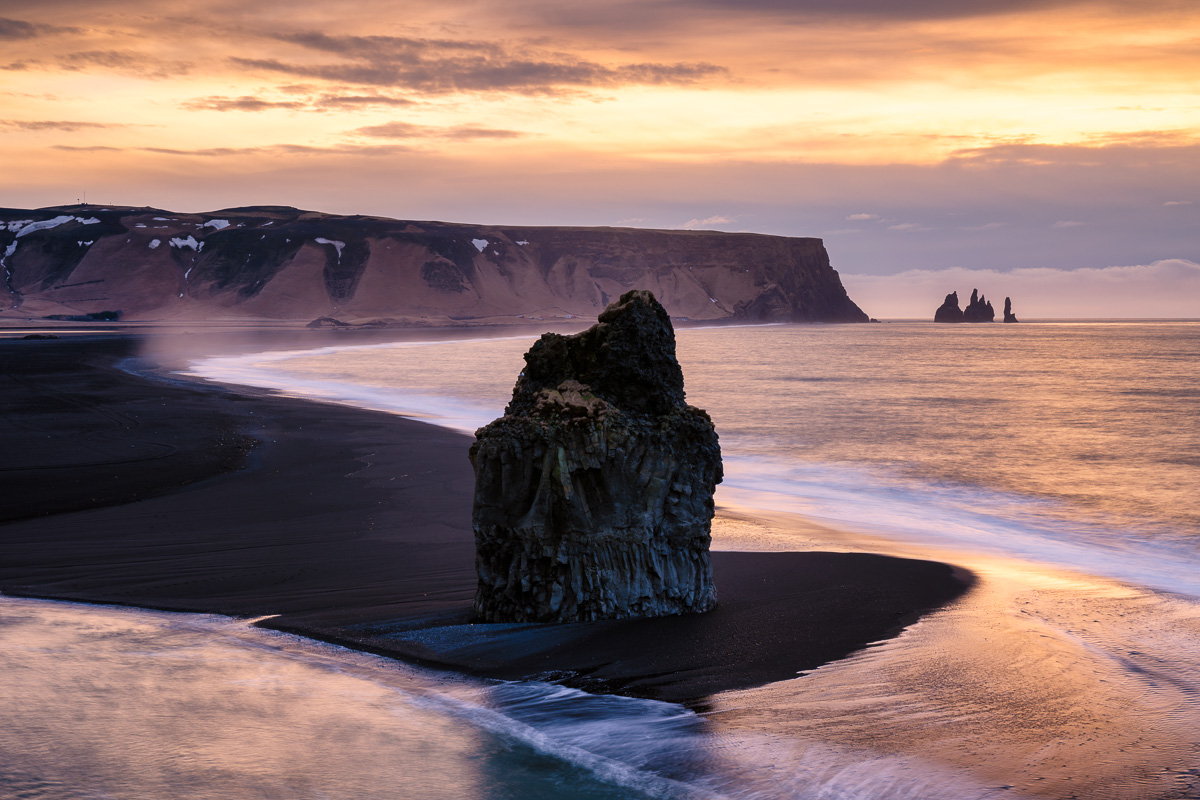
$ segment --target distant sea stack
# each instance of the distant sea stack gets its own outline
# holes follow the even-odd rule
[[[1005,299],[1003,322],[1006,323],[1018,323],[1019,321],[1012,311],[1011,302],[1011,298],[1007,297]]]
[[[968,305],[963,312],[963,322],[993,322],[995,318],[995,312],[991,303],[984,297],[978,294],[978,290],[973,289],[970,301]]]
[[[973,289],[970,301],[965,310],[960,308],[957,292],[953,292],[947,295],[942,305],[935,311],[934,322],[994,322],[995,314],[992,304],[979,294],[977,289]]]
[[[673,318],[711,322],[866,322],[869,318],[849,299],[820,239],[702,231],[566,227],[524,227],[405,221],[375,217],[331,215],[275,206],[234,208],[203,214],[185,214],[154,209],[78,205],[31,210],[0,209],[0,320],[119,313],[120,320],[278,320],[304,324],[326,318],[334,323],[413,325],[525,324],[540,319],[594,318],[614,299],[630,289],[652,290]]]
[[[630,291],[603,312],[594,327],[572,337],[547,333],[530,349],[504,416],[479,430],[469,454],[477,477],[473,511],[478,582],[475,610],[481,619],[491,622],[565,622],[705,612],[716,604],[709,554],[714,489],[723,477],[718,437],[708,414],[685,403],[682,371],[676,359],[674,333],[667,313],[648,291]]]
[[[963,321],[963,312],[960,307],[957,292],[953,292],[947,295],[943,303],[935,312],[934,321],[941,323],[954,323]]]

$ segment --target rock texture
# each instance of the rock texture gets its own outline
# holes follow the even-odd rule
[[[478,431],[470,455],[476,476],[473,516],[479,584],[474,608],[481,619],[493,622],[562,622],[676,614],[709,610],[716,602],[709,553],[714,488],[723,476],[717,435],[708,414],[685,403],[683,375],[675,356],[675,336],[667,313],[648,291],[630,291],[605,310],[594,327],[572,337],[547,333],[531,348],[504,416]]]
[[[953,292],[947,295],[942,305],[935,311],[934,322],[994,322],[995,314],[992,304],[985,297],[980,295],[977,289],[973,289],[970,301],[965,309],[960,309],[957,293]]]
[[[523,324],[540,319],[595,318],[614,298],[631,289],[651,290],[674,318],[707,321],[784,321],[867,322],[867,316],[849,299],[820,239],[713,232],[596,228],[491,226],[330,215],[277,206],[234,208],[203,214],[184,214],[153,209],[79,205],[32,210],[0,209],[0,320],[120,310],[122,320],[267,319],[303,323],[326,317],[356,325],[374,321],[404,325]]]
[[[1003,315],[1003,323],[1018,323],[1019,321],[1012,311],[1011,299],[1006,296]]]

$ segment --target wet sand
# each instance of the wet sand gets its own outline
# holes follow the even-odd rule
[[[712,553],[721,605],[706,615],[557,626],[472,625],[470,607],[475,584],[470,513],[473,478],[466,456],[470,437],[384,413],[132,375],[116,366],[142,348],[138,335],[115,335],[46,341],[0,340],[0,393],[5,433],[0,455],[0,589],[3,593],[256,617],[277,614],[266,625],[438,667],[501,678],[553,677],[575,686],[680,701],[789,678],[897,633],[923,613],[963,594],[971,578],[944,563],[856,553]]]

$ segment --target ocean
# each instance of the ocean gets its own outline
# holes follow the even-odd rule
[[[970,569],[979,579],[972,592],[891,639],[795,679],[713,697],[702,709],[594,695],[541,683],[490,683],[436,674],[218,618],[8,599],[0,600],[0,708],[0,792],[22,797],[403,797],[458,798],[627,797],[826,798],[1200,798],[1200,322],[1060,322],[953,326],[913,323],[686,328],[676,331],[689,402],[709,411],[721,438],[727,477],[718,490],[715,549],[870,551],[943,560]],[[386,410],[469,432],[501,414],[534,334],[402,342],[208,358],[191,365],[192,377],[273,388],[283,393]],[[181,725],[178,708],[196,712],[200,725]],[[65,765],[59,747],[73,741]]]

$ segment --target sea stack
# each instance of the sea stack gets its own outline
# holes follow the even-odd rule
[[[628,291],[600,315],[596,326],[573,336],[546,333],[529,350],[504,416],[477,431],[470,455],[476,478],[473,514],[478,582],[474,611],[487,622],[565,622],[669,615],[710,610],[717,602],[709,555],[714,486],[723,478],[718,436],[707,413],[685,403],[684,384],[669,315],[649,291]]]
[[[1019,321],[1012,311],[1010,298],[1006,296],[1003,315],[1003,323],[1018,323]]]
[[[948,323],[959,322],[963,322],[963,313],[960,307],[957,292],[952,292],[946,296],[944,303],[935,312],[934,322]]]
[[[980,295],[977,289],[973,289],[969,303],[965,309],[960,309],[957,292],[953,292],[947,295],[942,305],[935,311],[934,322],[954,323],[963,322],[994,322],[995,314],[992,304],[985,297]]]
[[[968,322],[994,322],[995,314],[992,304],[979,294],[977,289],[973,289],[970,302],[963,312],[963,321]]]

